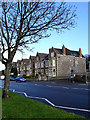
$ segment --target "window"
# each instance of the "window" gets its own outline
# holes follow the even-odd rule
[[[23,70],[25,70],[25,66],[24,65]]]
[[[27,66],[27,70],[29,70],[29,66]]]
[[[41,64],[41,68],[45,67],[44,66],[44,62],[42,60]]]
[[[40,63],[38,63],[38,68],[40,68]]]
[[[54,57],[54,52],[52,52],[51,55],[51,57]]]
[[[47,59],[45,62],[45,66],[48,67],[49,67],[49,61]]]
[[[50,60],[50,66],[52,66],[52,60]]]
[[[23,69],[23,65],[22,68],[20,69]]]
[[[50,76],[52,76],[52,69],[49,70]]]
[[[48,76],[49,75],[49,71],[47,70],[45,70],[46,75]]]
[[[53,76],[56,76],[56,72],[54,68],[53,71]]]
[[[37,68],[37,63],[35,63],[35,68]]]
[[[31,64],[31,60],[30,58],[30,62]]]
[[[55,66],[55,60],[53,60],[53,66]]]
[[[75,56],[76,56],[75,52],[74,55]]]
[[[72,56],[78,56],[74,53],[71,53]]]
[[[42,68],[41,70],[41,74],[43,75],[44,74],[44,70]]]
[[[32,71],[30,71],[30,76],[32,73]]]
[[[30,63],[30,68],[31,70],[32,66]]]
[[[39,57],[37,57],[37,62],[39,59]]]

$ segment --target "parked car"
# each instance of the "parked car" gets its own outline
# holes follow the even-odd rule
[[[26,79],[20,76],[16,77],[16,82],[26,82]]]
[[[10,80],[14,81],[16,79],[14,77],[10,77]]]

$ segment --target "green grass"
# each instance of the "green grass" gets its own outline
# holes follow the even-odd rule
[[[65,117],[65,120],[71,118],[73,120],[77,120],[77,119],[81,120],[85,120],[87,119],[82,116],[77,115],[73,113],[69,113],[63,110],[57,109],[55,108],[42,103],[34,100],[32,100],[21,95],[19,95],[10,91],[9,90],[9,94],[10,98],[8,99],[3,99],[2,102],[2,118],[15,118],[13,119],[18,118],[38,118],[36,119],[45,118],[55,118],[55,120],[56,120],[56,118],[62,119],[62,118],[64,119]]]

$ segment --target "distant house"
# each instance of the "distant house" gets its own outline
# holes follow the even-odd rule
[[[53,47],[49,49],[49,53],[48,54],[44,53],[40,53],[38,52],[37,51],[36,56],[30,56],[29,59],[22,59],[21,61],[17,61],[17,65],[18,71],[20,66],[20,73],[24,75],[24,74],[27,75],[31,75],[31,74],[35,76],[38,76],[40,74],[42,76],[46,75],[49,78],[47,79],[56,78],[60,78],[62,79],[70,77],[71,73],[72,70],[75,74],[80,73],[78,74],[85,73],[86,71],[86,58],[82,55],[81,48],[79,48],[79,51],[75,51],[67,49],[63,44],[62,49],[56,48]]]
[[[36,56],[31,56],[30,54],[29,61],[29,75],[35,76],[35,64]]]
[[[19,59],[17,62],[17,69],[19,75],[20,73],[21,61]]]
[[[29,59],[22,59],[20,62],[20,74],[22,75],[29,76],[30,75],[29,70],[30,69],[29,66]]]
[[[49,54],[43,53],[38,53],[37,51],[35,62],[35,75],[41,74],[44,75],[45,73],[45,67],[44,69],[45,65],[44,61],[45,57]]]

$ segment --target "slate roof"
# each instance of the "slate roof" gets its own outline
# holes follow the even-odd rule
[[[49,58],[49,54],[48,54],[43,58],[42,62],[44,60],[48,60]]]
[[[70,50],[66,48],[65,47],[66,53],[66,55],[69,55],[79,57],[79,51],[76,51]],[[58,54],[64,55],[63,54],[63,50],[58,48],[54,48],[55,52]],[[82,57],[84,57],[83,54]],[[50,48],[50,50],[51,50],[51,49]]]
[[[22,62],[28,64],[29,63],[29,59],[23,59],[20,61],[24,61]]]
[[[38,53],[38,54],[41,58],[45,58],[48,54],[44,53]]]
[[[36,58],[36,56],[31,56],[32,63],[33,62],[35,62]],[[29,57],[29,59],[30,59],[30,58]]]

